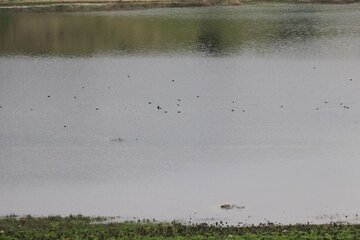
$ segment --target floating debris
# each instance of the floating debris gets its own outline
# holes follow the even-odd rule
[[[233,204],[222,204],[224,205],[220,205],[220,208],[225,210],[238,209],[245,209],[245,206],[240,206]]]
[[[110,139],[110,142],[116,142],[120,143],[125,141],[126,140],[120,137],[116,138]]]

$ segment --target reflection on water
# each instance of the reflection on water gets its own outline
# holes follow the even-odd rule
[[[315,11],[313,8],[307,8],[305,11],[303,6],[298,6],[298,13],[296,17],[282,19],[279,23],[278,38],[286,42],[301,42],[305,43],[310,40],[317,37],[321,34],[318,28],[320,27],[318,23],[321,20],[319,20]],[[331,34],[328,34],[328,37],[332,37]],[[324,27],[326,26],[321,26]]]
[[[207,53],[212,54],[220,53],[222,49],[221,46],[221,26],[220,26],[215,22],[204,21],[204,22],[200,24],[199,34],[198,41],[198,51]]]
[[[316,5],[302,5],[277,5],[204,8],[169,9],[156,9],[152,10],[109,13],[53,14],[34,14],[26,13],[18,14],[5,13],[0,14],[0,54],[51,55],[83,55],[87,56],[97,54],[137,54],[160,53],[182,53],[197,52],[213,55],[236,54],[240,52],[261,53],[273,53],[291,52],[301,54],[318,54],[328,53],[340,55],[359,53],[359,28],[360,14],[355,14],[360,11],[360,5],[332,6]],[[329,53],[329,48],[323,49],[323,41],[335,47]],[[313,43],[305,46],[309,42]]]

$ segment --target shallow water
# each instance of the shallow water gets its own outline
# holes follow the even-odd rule
[[[0,14],[0,215],[13,213],[38,215],[80,213],[88,215],[119,216],[123,219],[135,218],[155,218],[161,220],[221,221],[257,223],[269,220],[282,223],[343,221],[358,222],[360,192],[357,187],[359,179],[360,108],[360,24],[360,5],[288,5],[270,4],[233,7],[192,8],[65,14]],[[236,204],[246,209],[221,210],[220,205],[225,203]]]

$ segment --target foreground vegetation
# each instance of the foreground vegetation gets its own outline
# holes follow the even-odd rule
[[[220,222],[212,225],[206,224],[196,224],[186,225],[175,222],[169,223],[159,223],[151,221],[121,222],[109,222],[104,218],[93,218],[81,216],[73,216],[65,217],[53,216],[40,218],[36,218],[29,216],[24,217],[8,216],[0,219],[0,240],[44,240],[58,239],[63,240],[88,240],[109,239],[113,240],[124,239],[221,239],[254,240],[266,239],[271,240],[334,240],[360,239],[360,225],[341,225],[337,224],[321,225],[289,225],[285,226],[270,224],[255,226],[227,226]]]

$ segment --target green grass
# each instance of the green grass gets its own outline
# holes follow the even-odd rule
[[[56,240],[99,240],[107,239],[111,240],[124,239],[185,239],[225,239],[248,240],[306,240],[349,240],[351,239],[356,240],[360,239],[360,225],[340,225],[336,224],[322,225],[275,225],[271,224],[256,226],[238,227],[240,226],[225,226],[221,222],[213,225],[203,224],[196,224],[186,225],[175,222],[169,223],[159,223],[150,221],[128,222],[106,222],[104,218],[93,218],[81,216],[73,216],[65,217],[53,216],[40,218],[36,218],[29,216],[19,218],[14,216],[8,216],[0,219],[0,240],[13,240],[17,239],[22,240]]]

